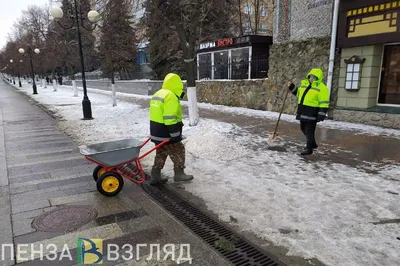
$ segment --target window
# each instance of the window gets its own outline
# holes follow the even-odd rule
[[[245,22],[247,23],[244,23],[244,33],[247,34],[251,33],[252,31],[251,26],[249,22]]]
[[[268,9],[266,7],[262,7],[260,13],[260,15],[264,17],[268,15]]]
[[[214,52],[214,79],[228,79],[229,67],[229,52],[227,51],[217,51],[219,52]]]
[[[138,65],[147,64],[149,63],[148,57],[146,51],[143,49],[139,49],[137,53],[137,63]]]
[[[361,73],[362,64],[364,63],[365,59],[361,59],[361,58],[357,56],[354,56],[344,62],[347,64],[346,69],[345,89],[348,90],[359,90],[360,85]]]
[[[231,79],[248,79],[249,61],[249,47],[245,47],[247,48],[243,48],[235,49],[231,50],[231,60],[232,70]]]
[[[252,5],[250,3],[246,3],[244,6],[244,13],[248,15],[252,14]]]
[[[259,33],[266,33],[267,29],[267,28],[266,24],[260,24],[259,27]]]
[[[208,53],[204,54],[199,54],[199,58],[198,67],[199,80],[206,79],[211,79],[212,77],[211,73],[212,69],[212,60],[211,53]]]

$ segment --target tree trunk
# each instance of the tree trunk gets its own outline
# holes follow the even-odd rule
[[[53,87],[53,91],[57,91],[57,83],[55,75],[55,69],[52,69],[52,75]]]
[[[112,95],[112,100],[114,108],[116,105],[117,107],[116,94],[115,82],[114,75],[114,71],[112,71],[111,75],[111,79]]]
[[[189,44],[189,47],[186,48],[184,53],[187,81],[187,96],[188,100],[189,122],[189,126],[197,126],[199,119],[199,115],[197,102],[196,81],[196,61],[194,60],[195,56],[195,52],[194,45]]]
[[[242,13],[242,7],[241,0],[238,0],[238,4],[239,20],[240,36],[243,36],[243,28]]]
[[[67,70],[71,80],[73,88],[73,95],[74,97],[78,97],[78,92],[76,83],[75,76],[72,70],[71,66],[67,65]]]
[[[259,12],[260,2],[259,0],[255,0],[254,7],[255,5],[255,11],[254,15],[255,23],[255,27],[254,34],[258,34],[259,26],[260,15]]]

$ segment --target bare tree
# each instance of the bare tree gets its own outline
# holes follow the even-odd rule
[[[195,1],[187,0],[151,0],[154,8],[158,8],[165,20],[170,21],[171,29],[177,33],[180,44],[183,54],[185,64],[187,81],[189,106],[189,125],[197,125],[198,121],[198,112],[195,79],[196,81],[196,43],[198,36],[202,36],[203,24],[208,14],[214,5],[218,4],[219,1],[215,0],[199,0]]]

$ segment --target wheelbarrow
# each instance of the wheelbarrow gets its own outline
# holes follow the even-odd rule
[[[99,143],[90,145],[85,145],[79,146],[80,152],[86,159],[96,164],[97,164],[93,172],[93,177],[96,182],[98,191],[102,194],[109,197],[117,195],[122,190],[124,183],[123,178],[126,178],[138,184],[145,182],[146,178],[142,165],[139,161],[142,159],[169,141],[170,140],[165,140],[140,156],[140,149],[149,142],[151,138],[149,138],[144,142],[134,138],[126,139]]]

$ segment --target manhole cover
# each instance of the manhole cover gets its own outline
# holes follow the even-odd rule
[[[51,232],[67,232],[75,230],[83,225],[84,225],[95,219],[97,216],[97,211],[89,206],[64,206],[48,212],[41,215],[33,220],[32,227],[40,231]]]

